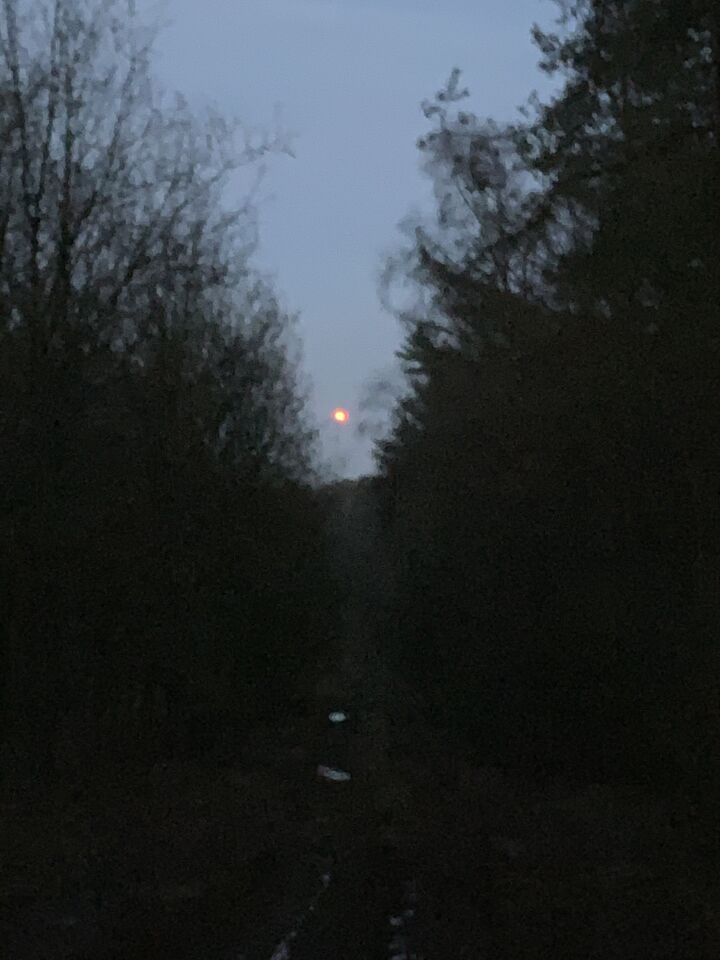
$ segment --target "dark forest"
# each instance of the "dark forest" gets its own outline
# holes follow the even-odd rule
[[[541,68],[559,82],[554,98],[532,98],[516,122],[502,123],[470,113],[460,68],[422,106],[426,130],[416,148],[435,199],[431,218],[405,221],[378,294],[401,326],[403,382],[375,448],[375,473],[340,481],[323,468],[293,316],[255,262],[259,217],[251,199],[231,210],[224,200],[228,178],[287,148],[281,135],[251,134],[212,111],[202,116],[158,86],[152,68],[154,34],[118,0],[2,0],[0,18],[0,940],[8,960],[423,958],[716,960],[720,949],[718,802],[720,798],[720,39],[720,15],[710,0],[557,3],[556,32],[533,31]]]

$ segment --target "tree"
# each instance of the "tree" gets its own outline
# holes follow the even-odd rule
[[[314,436],[307,422],[291,321],[271,287],[250,264],[257,233],[251,198],[232,212],[221,201],[228,172],[284,145],[281,140],[249,138],[237,148],[237,130],[215,114],[198,121],[182,102],[159,95],[150,70],[152,36],[120,0],[3,0],[0,30],[2,116],[0,231],[0,422],[2,513],[4,731],[20,750],[51,767],[58,758],[58,731],[67,726],[77,754],[87,760],[191,748],[191,739],[222,738],[222,727],[243,730],[263,710],[274,710],[307,670],[327,618],[319,602],[325,561],[320,515],[312,492]]]
[[[458,72],[424,109],[432,130],[418,143],[436,192],[435,222],[406,224],[407,247],[386,272],[388,286],[410,279],[415,297],[396,307],[407,336],[401,353],[409,388],[396,407],[394,428],[378,450],[397,558],[399,622],[408,625],[401,640],[406,663],[432,712],[494,757],[597,770],[676,770],[699,775],[688,758],[696,734],[688,692],[708,665],[710,623],[696,577],[697,566],[718,552],[715,496],[706,480],[717,473],[718,414],[710,399],[718,387],[716,238],[710,222],[717,203],[717,52],[714,7],[699,2],[683,8],[639,1],[631,4],[568,4],[557,36],[534,32],[547,70],[566,72],[566,86],[549,104],[536,103],[521,122],[501,127],[463,110]],[[713,727],[704,727],[702,743],[711,743]]]

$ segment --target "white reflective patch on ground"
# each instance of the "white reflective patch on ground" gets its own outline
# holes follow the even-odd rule
[[[290,960],[290,951],[287,944],[284,940],[275,950],[272,955],[271,960]]]
[[[317,769],[318,776],[329,781],[340,782],[350,781],[351,775],[344,771],[328,767],[320,764]]]

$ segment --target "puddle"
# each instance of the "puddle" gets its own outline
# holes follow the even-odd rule
[[[348,719],[348,715],[343,711],[337,710],[339,711],[333,711],[329,713],[328,718],[332,724],[336,724],[343,723]]]
[[[326,766],[320,764],[317,769],[317,774],[320,778],[335,782],[346,782],[351,780],[351,775],[344,771]]]
[[[306,911],[297,921],[294,926],[287,935],[277,946],[273,952],[270,960],[291,960],[292,955],[291,946],[292,942],[297,939],[299,933],[309,916],[314,913],[319,902],[324,892],[326,891],[332,880],[332,875],[329,873],[324,873],[321,878],[321,888],[317,890]],[[242,954],[239,960],[244,960]]]
[[[405,908],[387,919],[390,930],[390,939],[388,945],[388,953],[390,960],[422,960],[421,956],[412,948],[412,922],[415,916],[415,907],[417,896],[414,882],[410,881],[404,885],[403,897]]]

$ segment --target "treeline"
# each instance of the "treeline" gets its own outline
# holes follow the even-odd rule
[[[710,0],[561,3],[557,34],[534,31],[543,69],[565,82],[547,104],[532,98],[521,122],[504,125],[479,119],[463,108],[459,72],[424,110],[430,128],[418,144],[426,171],[436,185],[434,222],[409,224],[405,249],[387,269],[387,292],[410,286],[415,295],[394,305],[406,330],[402,355],[409,388],[396,406],[393,432],[378,448],[386,532],[394,549],[400,656],[423,709],[487,760],[585,776],[714,779],[720,769],[717,626],[720,609],[720,249],[720,100],[718,15]]]
[[[313,473],[314,435],[306,420],[291,322],[270,286],[252,267],[256,228],[250,201],[231,213],[222,198],[229,177],[240,167],[252,169],[263,154],[283,148],[282,139],[249,137],[216,115],[198,119],[182,101],[161,95],[150,71],[152,36],[120,0],[5,0],[0,13],[0,597],[0,728],[4,770],[17,766],[38,772],[189,754],[223,756],[236,752],[252,723],[282,708],[303,685],[332,626],[327,597],[329,564]]]

